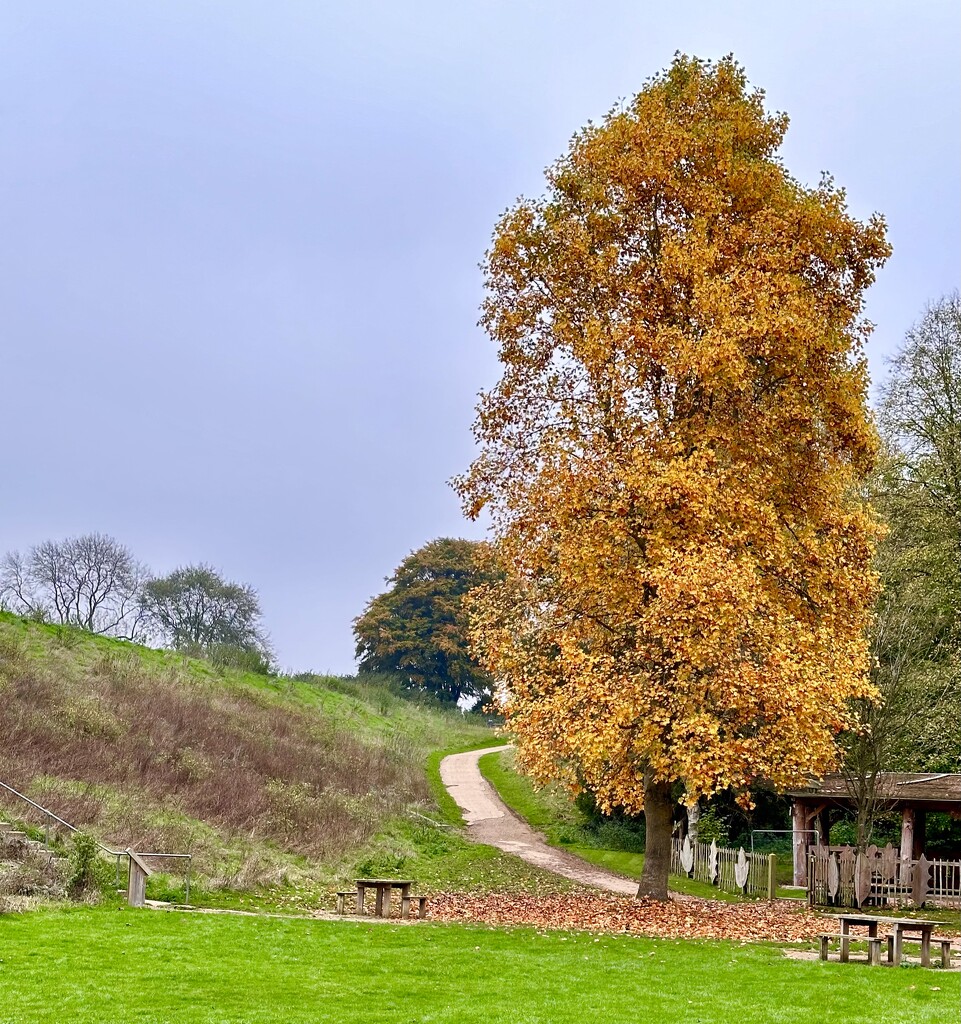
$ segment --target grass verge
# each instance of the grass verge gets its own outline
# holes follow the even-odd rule
[[[511,751],[484,755],[479,762],[480,770],[506,804],[546,838],[549,844],[578,856],[596,865],[629,878],[640,879],[645,856],[639,850],[611,848],[602,845],[605,833],[616,839],[623,833],[628,842],[636,843],[636,836],[615,828],[597,830],[590,827],[587,817],[573,804],[566,792],[560,786],[549,786],[536,790],[530,779],[511,769]],[[671,875],[670,888],[674,891],[702,898],[734,902],[744,897],[724,892],[708,883]]]

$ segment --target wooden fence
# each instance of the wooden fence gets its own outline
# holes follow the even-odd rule
[[[928,860],[924,855],[918,860],[901,860],[898,850],[889,845],[881,849],[873,845],[860,853],[852,847],[809,846],[808,873],[808,888],[815,904],[858,907],[865,904],[910,903],[920,907],[926,903],[961,906],[961,861]]]
[[[714,885],[727,892],[757,895],[766,895],[768,890],[768,862],[765,854],[749,853],[742,848],[737,850],[719,847],[714,843],[692,843],[686,835],[683,840],[674,839],[672,845],[671,870],[673,874],[685,876]]]

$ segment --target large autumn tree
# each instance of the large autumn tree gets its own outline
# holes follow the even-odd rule
[[[490,580],[477,561],[484,544],[457,538],[438,538],[409,554],[389,578],[387,591],[371,599],[362,615],[353,621],[359,672],[398,674],[410,684],[428,691],[443,701],[456,702],[463,698],[482,700],[489,687],[489,677],[469,651],[467,615],[463,598],[476,586]]]
[[[567,153],[548,171],[545,196],[518,202],[498,223],[486,263],[488,293],[482,320],[499,350],[502,379],[481,398],[475,429],[481,453],[458,485],[469,515],[488,509],[502,580],[485,588],[474,602],[474,638],[487,669],[496,677],[523,768],[540,780],[559,779],[591,790],[603,808],[644,809],[648,852],[638,894],[667,898],[673,792],[683,787],[688,801],[732,787],[745,802],[759,777],[782,787],[835,764],[837,733],[850,722],[849,701],[870,694],[865,629],[876,586],[869,566],[876,528],[858,486],[875,459],[876,439],[865,406],[863,294],[889,252],[881,217],[860,224],[847,213],[844,194],[828,179],[809,189],[792,178],[777,155],[789,120],[769,112],[733,58],[711,63],[681,56],[633,99],[575,136]]]

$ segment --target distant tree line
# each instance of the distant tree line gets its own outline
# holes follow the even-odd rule
[[[226,580],[215,568],[206,564],[185,565],[164,576],[156,576],[119,541],[104,534],[92,533],[59,541],[47,540],[23,552],[10,550],[0,561],[0,605],[6,609],[34,619],[138,642],[154,642],[178,651],[261,672],[269,671],[273,657],[256,590],[249,585]]]

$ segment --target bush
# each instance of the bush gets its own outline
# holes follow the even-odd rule
[[[78,899],[98,892],[106,883],[109,871],[108,867],[100,856],[100,848],[95,838],[87,832],[75,832],[70,859],[71,873],[66,886],[67,893],[71,898]]]
[[[214,643],[205,645],[185,645],[180,650],[189,656],[205,659],[216,667],[232,669],[262,675],[269,675],[271,671],[270,655],[259,649],[224,643]]]
[[[570,843],[583,843],[603,849],[609,849],[640,853],[644,852],[645,844],[645,821],[642,815],[634,816],[615,810],[610,816],[600,811],[592,794],[588,791],[584,791],[575,798],[575,805],[587,820],[578,830],[579,836],[572,836],[562,841]]]
[[[707,843],[715,842],[718,846],[725,847],[729,845],[729,831],[728,822],[720,816],[714,807],[709,807],[701,814],[698,825],[698,842]]]
[[[620,850],[628,852],[643,853],[645,848],[645,828],[643,819],[638,820],[629,818],[619,819],[603,820],[598,826],[596,831],[598,846],[602,848]]]

